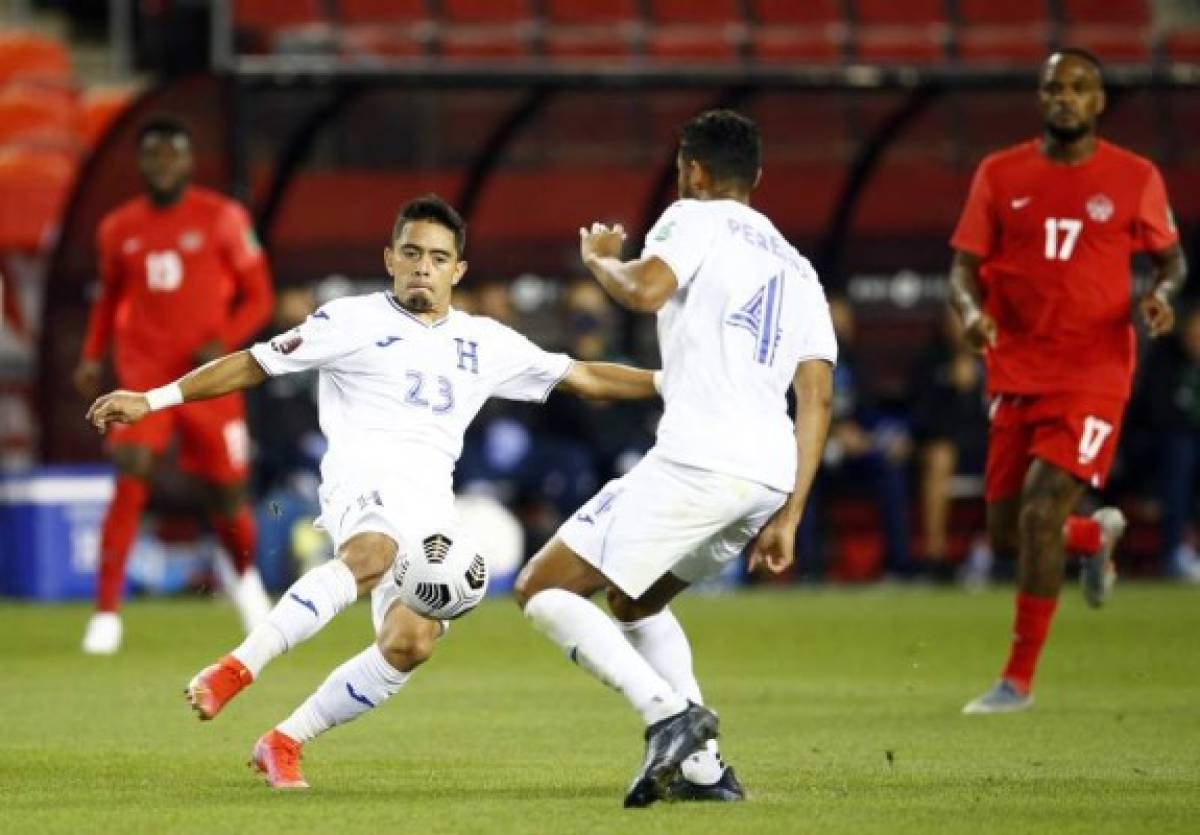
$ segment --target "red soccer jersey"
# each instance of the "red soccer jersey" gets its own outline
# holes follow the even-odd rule
[[[989,392],[1022,394],[1082,392],[1127,399],[1132,381],[1135,353],[1131,313],[1131,255],[1138,250],[1161,251],[1179,240],[1161,176],[1151,161],[1101,140],[1090,159],[1075,165],[1053,162],[1041,153],[1039,139],[991,154],[981,162],[950,245],[981,258],[980,280],[985,310],[996,320],[998,331],[997,345],[986,356]]]
[[[140,389],[165,384],[194,367],[196,350],[215,339],[227,350],[244,344],[268,319],[272,303],[270,276],[246,212],[238,203],[213,191],[193,186],[173,205],[161,210],[143,196],[132,200],[107,213],[99,226],[97,241],[102,287],[93,309],[83,352],[85,359],[102,359],[111,340],[115,343],[114,364],[121,385]]]

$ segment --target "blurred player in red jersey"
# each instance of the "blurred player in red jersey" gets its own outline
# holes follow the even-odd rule
[[[1169,332],[1175,323],[1171,300],[1184,282],[1186,267],[1161,176],[1151,161],[1096,138],[1097,119],[1106,107],[1101,68],[1095,56],[1077,49],[1053,53],[1042,67],[1039,90],[1044,136],[990,155],[980,164],[952,242],[951,295],[973,345],[984,352],[992,405],[985,487],[989,533],[995,553],[1018,555],[1018,587],[1014,632],[1009,659],[995,688],[963,707],[967,714],[1011,712],[1032,706],[1031,687],[1037,660],[1048,633],[1063,580],[1066,552],[1083,557],[1081,576],[1085,600],[1093,607],[1103,604],[1115,578],[1110,556],[1126,524],[1118,508],[1102,508],[1089,518],[1070,514],[1086,489],[1102,487],[1112,463],[1135,365],[1130,258],[1135,251],[1148,251],[1154,264],[1154,286],[1136,305],[1152,337]]]
[[[139,132],[139,167],[146,193],[112,210],[101,220],[97,236],[102,291],[93,307],[81,358],[73,380],[82,397],[92,399],[100,392],[102,361],[112,342],[114,367],[120,386],[139,390],[158,386],[247,342],[268,321],[273,297],[268,269],[246,212],[236,201],[189,183],[193,168],[192,143],[186,127],[174,120],[160,117],[145,124]],[[136,425],[120,427],[108,435],[108,447],[117,470],[116,490],[103,525],[95,612],[82,642],[85,653],[108,654],[119,650],[122,634],[119,611],[128,555],[149,490],[148,483],[156,460],[177,432],[181,439],[179,467],[202,478],[208,488],[210,523],[233,560],[240,578],[232,596],[248,629],[265,617],[271,607],[252,562],[257,532],[245,494],[249,447],[242,396],[237,393],[159,413]]]

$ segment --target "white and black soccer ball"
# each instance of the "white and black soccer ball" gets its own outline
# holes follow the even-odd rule
[[[451,530],[446,532],[434,531],[415,537],[397,558],[392,568],[402,604],[428,618],[448,620],[461,617],[477,605],[486,595],[489,577],[486,561],[470,544],[466,538]]]

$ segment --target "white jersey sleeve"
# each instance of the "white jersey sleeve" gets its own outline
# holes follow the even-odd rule
[[[801,286],[805,295],[803,308],[810,312],[806,320],[809,326],[802,331],[797,359],[797,363],[815,359],[824,359],[835,365],[838,357],[838,346],[827,301],[822,287],[817,279],[815,271],[808,267],[807,271],[811,280],[803,282]]]
[[[689,285],[706,257],[716,238],[713,227],[714,217],[711,212],[705,212],[699,202],[694,200],[680,200],[669,206],[647,236],[642,253],[643,258],[654,256],[660,258],[672,269],[680,289]]]
[[[494,396],[506,399],[528,401],[544,401],[556,385],[565,377],[574,361],[571,357],[565,354],[545,351],[518,332],[495,322],[495,338],[501,349],[500,353],[501,359],[497,372],[498,384],[493,390]]]
[[[274,376],[308,370],[328,365],[360,349],[363,343],[362,329],[345,320],[349,311],[344,306],[331,310],[336,305],[328,305],[315,311],[300,325],[265,342],[256,343],[248,350],[267,374]]]

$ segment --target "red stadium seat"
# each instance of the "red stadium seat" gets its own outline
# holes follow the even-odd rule
[[[1180,30],[1167,33],[1162,40],[1162,48],[1164,56],[1171,61],[1200,63],[1200,28]]]
[[[44,82],[63,85],[69,85],[71,78],[71,66],[68,50],[57,41],[31,32],[0,32],[0,85],[16,81]]]
[[[593,0],[542,0],[542,17],[550,24],[631,23],[640,21],[639,0],[607,0],[603,3],[598,3]]]
[[[957,26],[954,38],[958,55],[964,63],[1033,65],[1044,58],[1049,48],[1052,30],[1046,0],[1009,0],[999,3],[994,0],[958,0],[957,13]]]
[[[1150,59],[1151,33],[1151,18],[1148,0],[1061,0],[1063,23],[1063,45],[1088,49],[1107,62],[1144,62]]]
[[[325,14],[323,0],[235,0],[233,7],[235,26],[242,29],[263,32],[269,32],[277,29],[324,21]]]
[[[70,154],[39,149],[0,148],[0,248],[34,252],[41,251],[49,242],[55,230],[75,174],[76,158]]]
[[[72,150],[78,145],[77,126],[77,103],[74,95],[58,89],[45,89],[17,86],[0,89],[0,145],[22,144]]]
[[[133,99],[133,93],[127,89],[111,88],[99,88],[86,91],[80,103],[79,122],[80,137],[86,148],[94,148],[114,121],[130,104]]]
[[[751,20],[750,54],[759,63],[826,64],[839,62],[843,57],[847,31],[839,0],[814,0],[797,4],[791,0],[751,0],[748,6]]]
[[[888,0],[854,0],[854,26],[851,37],[853,52],[858,61],[869,63],[936,63],[945,60],[945,48],[948,36],[948,27],[943,0],[909,0],[899,3]]]
[[[549,58],[562,61],[599,60],[626,57],[638,53],[644,34],[644,26],[640,16],[637,0],[619,0],[598,4],[591,0],[544,0],[542,8],[544,26],[542,34],[543,52]]]
[[[429,0],[336,0],[336,18],[342,24],[365,23],[402,23],[415,24],[430,20]]]
[[[441,0],[442,28],[439,40],[441,55],[456,60],[504,60],[532,56],[536,26],[533,10],[528,0]]]
[[[697,3],[690,0],[650,0],[648,7],[650,28],[647,37],[646,52],[652,59],[663,62],[732,63],[740,60],[742,48],[746,41],[747,28],[742,16],[740,3],[735,0],[713,0],[709,2]]]
[[[739,0],[707,0],[700,2],[693,0],[649,0],[648,7],[649,16],[654,22],[662,24],[685,23],[700,23],[717,25],[743,22],[742,7]]]

